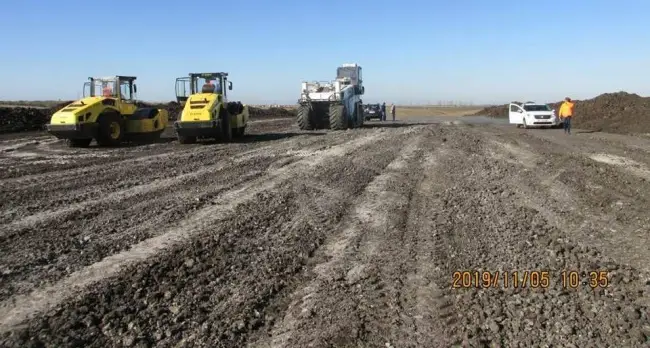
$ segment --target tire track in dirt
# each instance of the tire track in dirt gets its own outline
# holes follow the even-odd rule
[[[10,153],[30,146],[46,144],[53,144],[59,142],[55,138],[47,137],[35,137],[28,140],[24,139],[14,139],[10,141],[0,141],[0,153],[6,156],[12,157]],[[5,160],[4,158],[1,160]]]
[[[578,152],[586,154],[592,154],[596,151],[603,150],[610,154],[627,157],[637,162],[650,166],[650,159],[648,155],[650,152],[650,140],[636,136],[625,136],[613,134],[601,133],[585,133],[579,132],[568,136],[563,134],[561,130],[554,130],[547,132],[541,130],[541,132],[535,131],[524,133],[528,136],[553,144],[558,145],[572,152]]]
[[[39,226],[27,228],[2,237],[0,244],[5,251],[0,257],[0,264],[4,264],[2,277],[3,285],[0,291],[0,301],[13,294],[21,294],[46,280],[51,281],[70,274],[83,266],[92,264],[107,256],[129,248],[133,244],[155,236],[162,232],[160,227],[182,218],[189,212],[210,205],[212,200],[219,199],[219,195],[230,190],[248,187],[249,181],[274,172],[299,159],[284,155],[288,148],[280,145],[277,149],[264,151],[265,157],[258,153],[247,153],[226,162],[231,166],[209,168],[190,176],[173,179],[173,185],[162,185],[158,183],[127,197],[122,191],[115,197],[109,195],[105,201],[91,201],[82,206],[73,207],[75,211],[64,210],[56,216],[47,216],[49,220],[40,222]],[[350,138],[332,139],[326,149],[319,143],[308,148],[302,142],[303,156],[316,156],[324,151],[341,151],[337,146],[350,146],[346,144],[333,146]]]
[[[313,266],[314,278],[302,286],[290,296],[291,301],[282,320],[272,329],[271,338],[263,337],[249,343],[248,347],[299,347],[344,346],[363,343],[372,346],[383,346],[394,323],[390,318],[399,319],[398,308],[386,308],[386,301],[398,301],[401,284],[393,284],[394,277],[401,277],[402,266],[398,260],[403,260],[404,245],[395,244],[394,238],[400,239],[403,232],[404,207],[408,205],[409,196],[413,186],[403,181],[407,177],[417,175],[412,164],[417,162],[419,148],[423,142],[431,140],[420,134],[406,143],[399,155],[391,162],[381,174],[373,179],[353,204],[352,213],[336,233],[331,236],[324,249],[323,261]],[[382,257],[391,259],[392,263],[382,263]],[[373,290],[382,289],[379,298]],[[392,239],[393,243],[383,244]]]
[[[57,144],[51,146],[58,147],[61,151],[65,151],[66,155],[53,155],[48,163],[48,154],[42,153],[36,159],[32,158],[15,159],[13,163],[3,163],[4,170],[0,176],[0,188],[8,183],[29,182],[36,184],[46,179],[66,179],[66,175],[75,174],[91,173],[101,168],[112,165],[117,167],[133,163],[151,161],[164,158],[171,155],[177,146],[170,142],[166,144],[144,145],[133,149],[133,147],[124,147],[116,149],[93,148],[85,149],[66,149],[63,145]],[[156,156],[149,153],[155,152]]]
[[[650,337],[650,306],[647,302],[648,279],[642,268],[630,266],[650,262],[650,253],[642,248],[648,237],[635,229],[646,227],[650,182],[613,164],[594,161],[589,155],[607,152],[607,143],[594,140],[590,151],[572,151],[569,145],[494,126],[432,126],[334,132],[326,137],[349,141],[338,146],[302,151],[299,146],[280,155],[259,158],[270,162],[265,172],[243,177],[240,186],[226,188],[201,201],[192,214],[172,216],[155,238],[144,241],[34,293],[13,298],[0,304],[0,346],[104,347],[108,346],[291,347],[355,346],[360,347],[450,347],[449,342],[464,347],[531,347],[548,345],[566,347],[644,347]],[[451,288],[455,271],[501,272],[526,271],[550,272],[550,285],[547,289],[516,288],[499,283],[488,288]],[[562,270],[582,272],[609,270],[608,288],[592,290],[587,283],[570,290],[561,284]],[[138,205],[144,209],[155,205],[153,195]],[[625,156],[625,147],[615,151],[616,156]],[[134,220],[124,225],[138,230]],[[135,196],[123,202],[138,204]],[[122,235],[118,232],[109,237],[118,240]]]
[[[601,151],[602,145],[592,147],[590,152],[573,152],[568,149],[548,145],[550,141],[529,138],[524,141],[538,150],[534,155],[515,145],[515,159],[524,160],[533,156],[537,158],[535,167],[520,171],[521,187],[526,189],[528,198],[525,203],[543,213],[546,219],[559,229],[572,234],[585,245],[595,247],[613,257],[620,262],[632,264],[638,269],[649,272],[650,253],[644,244],[647,232],[650,228],[650,217],[646,213],[646,206],[650,206],[650,182],[644,176],[643,167],[620,167],[620,163],[627,163],[629,159],[607,154],[594,158],[593,151]],[[517,143],[523,142],[517,135],[509,139],[520,139],[511,141]],[[538,192],[547,193],[540,196]]]
[[[376,141],[389,137],[391,133],[374,131],[361,138],[355,139],[343,145],[337,146],[318,152],[313,157],[308,157],[281,168],[236,190],[227,192],[219,196],[219,201],[215,201],[213,205],[200,210],[163,234],[156,238],[142,242],[127,252],[109,257],[103,261],[74,274],[67,279],[51,288],[40,291],[24,298],[15,299],[4,305],[1,313],[3,330],[8,329],[11,325],[52,305],[62,299],[61,289],[71,288],[73,284],[87,285],[116,273],[121,265],[143,260],[162,250],[184,241],[194,235],[200,234],[221,221],[225,223],[235,222],[228,218],[228,212],[237,206],[253,200],[261,193],[271,190],[281,183],[294,178],[305,170],[311,172],[328,161],[344,159],[347,154],[364,148],[370,150]]]
[[[628,172],[645,180],[650,181],[650,169],[643,164],[630,159],[629,158],[605,153],[598,153],[588,156],[593,160],[602,163],[604,163],[619,167]]]
[[[587,346],[615,346],[638,347],[645,339],[642,329],[648,325],[648,307],[634,301],[643,298],[643,281],[631,273],[636,271],[607,257],[603,250],[575,242],[582,237],[570,228],[557,229],[542,210],[554,208],[553,193],[543,184],[550,175],[541,167],[531,169],[524,163],[517,165],[503,160],[514,153],[502,147],[496,149],[492,144],[496,139],[484,139],[486,135],[477,131],[467,133],[467,138],[474,138],[476,155],[469,155],[458,145],[459,152],[441,160],[441,165],[455,175],[439,181],[444,208],[438,220],[444,222],[438,229],[444,231],[442,241],[445,246],[447,281],[451,283],[452,273],[456,271],[509,272],[511,285],[506,289],[502,279],[498,286],[484,289],[466,288],[452,290],[458,324],[451,327],[448,336],[465,346],[484,346],[531,347],[543,342],[549,345],[568,347]],[[561,271],[588,272],[610,270],[609,288],[590,289],[588,276],[584,275],[576,290],[562,285]],[[549,288],[512,288],[512,272],[518,270],[520,282],[524,271],[549,272]],[[573,157],[565,166],[573,169],[578,165]],[[495,151],[501,152],[498,157],[491,156]],[[563,163],[546,158],[554,164]],[[530,159],[525,153],[522,159]],[[460,184],[452,185],[453,180]]]
[[[405,329],[400,342],[396,342],[395,347],[450,347],[452,343],[447,334],[447,328],[455,326],[456,314],[453,310],[453,296],[448,290],[447,274],[443,271],[446,260],[444,251],[445,245],[441,238],[442,231],[436,228],[437,215],[443,210],[443,203],[438,198],[438,191],[443,188],[438,186],[439,173],[446,170],[439,164],[439,159],[446,155],[447,146],[432,146],[428,145],[424,150],[426,154],[423,158],[421,170],[422,175],[415,189],[408,214],[406,230],[411,232],[413,241],[411,245],[409,262],[410,268],[404,284],[402,321]]]
[[[276,162],[276,159],[267,158],[254,161],[255,166],[261,170],[250,171],[250,167],[228,168],[226,174],[216,179],[188,181],[171,192],[155,191],[142,196],[137,196],[107,205],[100,205],[91,207],[56,224],[24,230],[25,234],[18,234],[0,244],[4,251],[0,258],[0,262],[3,266],[2,285],[0,289],[0,301],[10,296],[24,293],[39,285],[43,285],[56,280],[105,257],[129,248],[133,244],[155,236],[161,232],[160,227],[183,218],[186,214],[204,206],[223,191],[238,187],[265,174],[262,170]]]
[[[45,188],[36,194],[31,185],[4,193],[16,199],[20,205],[6,211],[2,220],[13,220],[0,228],[6,232],[0,234],[0,239],[4,233],[26,228],[62,216],[73,214],[92,205],[101,205],[150,192],[171,185],[182,184],[184,180],[189,180],[213,171],[217,171],[227,166],[258,157],[278,156],[294,149],[304,149],[313,146],[327,142],[330,147],[346,140],[339,138],[322,139],[316,135],[306,138],[291,138],[276,144],[260,147],[247,151],[237,152],[229,148],[195,153],[189,152],[184,160],[177,158],[172,161],[161,162],[162,167],[145,164],[122,168],[117,177],[107,168],[95,171],[103,174],[86,179],[85,176],[74,176],[62,182],[48,184],[47,186],[57,189],[52,196]],[[14,216],[24,217],[17,219],[13,219]],[[80,180],[86,185],[79,185]],[[26,215],[31,212],[36,214]],[[72,195],[70,190],[74,190]],[[64,207],[57,209],[51,208]]]
[[[644,179],[632,183],[627,180],[634,180],[628,167],[622,170],[611,168],[611,163],[594,166],[588,154],[557,155],[551,154],[549,159],[552,165],[538,168],[532,173],[518,177],[521,196],[517,204],[537,211],[567,237],[549,248],[552,264],[576,268],[583,267],[590,271],[603,270],[608,272],[610,287],[599,292],[592,304],[585,303],[590,299],[582,298],[583,307],[595,306],[609,311],[600,325],[590,324],[590,337],[598,336],[607,337],[612,330],[619,329],[627,346],[636,346],[650,338],[650,301],[646,295],[650,278],[650,253],[646,247],[647,233],[650,229],[650,218],[642,212],[648,201],[650,187]],[[539,177],[546,177],[559,170],[561,180],[540,181]],[[571,251],[571,261],[566,261],[566,250]],[[613,155],[607,155],[606,159],[619,157]],[[603,337],[600,341],[609,341]]]
[[[152,171],[149,167],[157,162],[178,161],[190,159],[188,166],[202,157],[214,156],[221,152],[229,156],[231,152],[240,153],[248,150],[255,151],[261,147],[272,147],[276,141],[284,141],[295,138],[296,134],[290,133],[281,135],[251,133],[242,143],[182,145],[174,143],[134,146],[130,146],[114,149],[95,148],[87,149],[68,149],[61,146],[61,150],[75,160],[75,167],[62,169],[56,166],[41,166],[47,172],[35,174],[22,173],[17,177],[0,179],[0,188],[9,187],[17,187],[27,189],[37,188],[45,182],[61,185],[70,185],[70,181],[83,179],[85,183],[91,184],[98,180],[97,184],[106,184],[105,177],[117,177],[122,175],[120,171],[127,168]],[[115,161],[93,165],[88,160],[87,156],[108,156]],[[98,178],[87,175],[101,172],[107,174]]]
[[[149,164],[123,168],[121,172],[114,175],[106,168],[97,172],[107,175],[89,175],[88,181],[84,176],[78,177],[74,176],[64,181],[32,187],[33,186],[0,189],[3,195],[10,199],[0,204],[3,210],[0,219],[5,224],[13,220],[13,224],[29,224],[31,219],[39,220],[49,210],[55,210],[59,207],[70,209],[70,205],[79,206],[108,195],[116,195],[121,191],[138,191],[142,186],[153,185],[156,180],[162,182],[170,180],[177,176],[189,176],[207,166],[212,166],[227,162],[232,158],[240,158],[261,156],[272,153],[278,144],[238,153],[231,150],[220,153],[206,153],[187,156],[186,160],[161,161],[155,165]],[[312,136],[300,139],[294,138],[283,143],[290,148],[301,148],[329,140],[332,144],[337,144],[338,139],[317,139],[321,137]],[[21,217],[26,220],[20,222]]]
[[[38,186],[45,181],[51,182],[57,179],[62,180],[68,180],[73,176],[84,176],[99,170],[111,170],[115,173],[119,173],[119,169],[139,162],[144,168],[149,163],[168,160],[172,158],[183,159],[193,154],[207,153],[214,151],[213,147],[202,144],[188,145],[181,145],[176,142],[173,134],[167,134],[158,143],[114,148],[104,148],[72,149],[68,148],[60,141],[54,143],[36,144],[39,148],[37,154],[51,159],[46,164],[42,161],[18,160],[15,164],[7,163],[1,165],[7,168],[0,173],[0,189],[8,184],[30,182]],[[258,121],[251,124],[251,128],[240,142],[226,144],[221,146],[241,151],[259,146],[260,142],[277,140],[298,135],[300,133],[272,133],[278,130],[287,130],[288,120],[284,122],[274,122]],[[63,158],[65,163],[57,163],[56,158]]]
[[[13,148],[17,146],[19,147],[25,144],[30,144],[36,141],[37,142],[43,141],[52,140],[52,136],[48,135],[36,134],[25,134],[21,137],[12,139],[0,139],[0,151],[4,151],[4,150]]]

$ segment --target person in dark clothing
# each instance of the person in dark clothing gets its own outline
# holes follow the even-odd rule
[[[381,121],[385,121],[386,119],[386,104],[384,101],[381,106]]]
[[[202,87],[202,93],[215,93],[215,85],[210,81],[206,80],[205,84]]]

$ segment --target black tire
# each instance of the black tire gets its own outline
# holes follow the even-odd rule
[[[121,144],[123,140],[125,131],[124,122],[119,113],[112,111],[99,115],[99,123],[97,139],[97,143],[101,146],[117,146]]]
[[[227,105],[227,111],[232,115],[236,115],[240,114],[243,110],[243,104],[240,102],[229,102]]]
[[[233,131],[231,125],[230,119],[230,115],[226,109],[221,108],[219,114],[220,114],[221,136],[220,141],[226,143],[232,141],[233,137]]]
[[[67,138],[66,143],[68,147],[77,148],[85,148],[89,146],[92,141],[92,137],[88,139],[68,139]]]
[[[195,136],[187,136],[177,135],[177,138],[180,144],[192,144],[196,143],[197,139]]]
[[[244,127],[235,128],[233,131],[233,138],[241,138],[244,136],[246,128],[246,126],[242,126]]]
[[[298,125],[301,130],[314,130],[313,113],[309,105],[301,105],[298,109],[297,117],[297,121]]]
[[[344,105],[334,104],[335,105],[330,105],[329,109],[329,113],[330,129],[333,130],[346,130],[348,125],[346,109]]]
[[[159,110],[155,108],[138,108],[134,113],[134,114],[128,117],[131,120],[138,120],[151,119],[155,118],[158,114]]]
[[[354,107],[353,106],[352,115],[348,120],[347,122],[348,124],[348,128],[351,129],[352,129],[356,128],[357,124],[356,115],[356,111]]]
[[[358,126],[359,128],[363,127],[364,123],[363,110],[363,106],[361,102],[359,102],[355,105],[357,105],[357,110]]]

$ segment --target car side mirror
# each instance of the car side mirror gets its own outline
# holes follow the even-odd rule
[[[233,88],[232,82],[228,81],[228,89],[230,90],[234,89]]]
[[[516,112],[520,113],[523,113],[523,110],[520,109]]]

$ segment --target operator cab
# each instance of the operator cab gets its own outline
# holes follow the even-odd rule
[[[219,94],[223,96],[223,100],[227,101],[226,92],[222,86],[228,85],[228,90],[232,90],[232,82],[227,81],[228,73],[222,72],[218,72],[214,73],[191,73],[186,77],[180,77],[176,79],[176,97],[178,102],[182,104],[186,102],[190,95],[201,93]]]
[[[102,77],[89,77],[89,82],[84,83],[83,93],[83,97],[101,97],[119,99],[126,102],[131,102],[135,100],[135,95],[137,92],[137,87],[135,83],[136,77],[132,76],[121,76]]]
[[[337,68],[337,79],[345,80],[349,81],[352,85],[362,85],[362,69],[359,65],[355,64],[343,64]]]
[[[363,95],[365,90],[363,86],[362,71],[362,67],[355,63],[346,63],[337,68],[337,80],[341,80],[343,84],[355,86],[355,90],[357,95]]]

